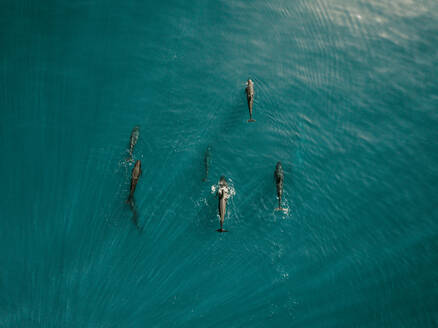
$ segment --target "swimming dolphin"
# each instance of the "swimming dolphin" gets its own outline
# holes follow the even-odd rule
[[[141,166],[141,161],[139,160],[137,160],[134,167],[132,171],[131,180],[130,193],[127,200],[127,203],[131,203],[133,198],[133,197],[139,178],[142,173]]]
[[[252,117],[253,102],[254,96],[254,85],[251,79],[248,79],[247,84],[247,86],[245,90],[246,91],[248,107],[249,111],[250,119],[247,121],[250,122],[255,122],[255,121]]]
[[[131,133],[130,140],[129,151],[128,149],[129,155],[127,161],[133,161],[132,157],[134,148],[138,140],[139,136],[139,127],[137,126],[135,126],[132,131]]]
[[[284,176],[282,167],[281,162],[279,162],[276,164],[276,168],[274,174],[275,181],[277,190],[278,204],[278,208],[274,209],[277,211],[278,210],[283,210],[282,206],[281,208],[281,203],[283,191],[283,186]]]
[[[209,145],[206,150],[204,158],[205,171],[205,175],[203,179],[204,183],[207,180],[208,176],[209,167],[210,163],[210,158],[211,146]]]
[[[228,231],[223,229],[223,224],[226,211],[226,206],[228,198],[228,194],[229,190],[228,189],[228,185],[224,176],[223,175],[220,179],[218,193],[217,192],[219,199],[218,207],[220,219],[220,229],[219,229],[215,231],[222,232],[226,232]]]

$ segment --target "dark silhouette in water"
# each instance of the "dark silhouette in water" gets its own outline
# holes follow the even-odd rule
[[[284,174],[283,171],[282,167],[281,162],[279,162],[276,164],[276,168],[274,174],[275,181],[277,190],[278,204],[278,208],[275,209],[276,211],[284,209],[281,207],[281,203],[283,191]]]
[[[134,195],[135,190],[140,176],[141,176],[142,172],[141,167],[141,161],[137,160],[132,171],[131,177],[131,181],[130,192],[127,200],[126,203],[128,203],[133,213],[132,219],[136,227],[140,230],[140,228],[138,222],[138,215],[135,204]]]
[[[134,195],[135,190],[140,176],[141,176],[142,172],[141,167],[141,161],[139,160],[137,160],[131,174],[131,180],[130,193],[127,200],[127,203],[130,203]]]
[[[255,122],[254,118],[253,120],[252,117],[253,108],[254,92],[254,85],[251,79],[248,79],[247,84],[247,86],[245,90],[246,91],[248,107],[249,111],[250,119],[249,118],[248,122]]]
[[[220,229],[219,229],[215,231],[222,232],[226,232],[228,231],[223,229],[223,224],[226,211],[226,206],[229,195],[229,192],[228,185],[224,176],[223,175],[220,179],[219,184],[219,188],[217,194],[219,198],[218,208],[220,219]]]
[[[133,154],[134,148],[138,140],[139,136],[139,127],[137,126],[135,126],[132,131],[131,134],[130,139],[130,143],[128,151],[129,152],[129,156],[127,159],[127,161],[133,161]]]
[[[206,150],[204,158],[205,171],[205,175],[203,179],[204,183],[207,179],[208,177],[209,168],[211,159],[210,160],[211,154],[211,146],[209,145]]]
[[[132,219],[133,222],[137,228],[137,229],[142,230],[139,225],[138,220],[138,213],[136,209],[134,197],[132,196],[128,201],[128,203],[133,214]]]

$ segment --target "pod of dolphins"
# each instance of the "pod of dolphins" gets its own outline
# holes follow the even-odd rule
[[[217,229],[218,232],[227,232],[228,230],[223,230],[223,225],[226,212],[226,208],[227,202],[230,196],[230,190],[225,176],[221,176],[219,181],[218,188],[216,195],[219,199],[218,204],[218,210],[220,221],[220,229]],[[130,191],[126,202],[130,205],[134,215],[134,221],[137,227],[137,214],[134,205],[134,195],[137,184],[142,173],[141,166],[141,161],[137,160],[132,170],[131,177]],[[284,210],[281,205],[282,200],[284,176],[283,170],[281,162],[277,162],[274,174],[274,178],[277,192],[278,206],[275,210],[280,211]],[[248,108],[250,117],[248,122],[256,122],[253,118],[254,82],[250,79],[248,79],[245,90],[247,98]],[[139,137],[139,127],[135,126],[131,133],[128,151],[129,155],[126,161],[133,162],[133,151]],[[203,179],[203,181],[207,181],[210,163],[211,151],[211,146],[209,145],[206,150],[204,158],[205,172]]]

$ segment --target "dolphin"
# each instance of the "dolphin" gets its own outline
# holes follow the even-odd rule
[[[210,159],[211,153],[210,155],[211,150],[211,146],[209,145],[206,150],[204,157],[205,173],[205,175],[203,179],[204,183],[207,179],[208,177],[208,173],[211,159],[210,161]]]
[[[278,201],[278,208],[275,209],[276,211],[284,209],[281,207],[281,203],[283,191],[283,186],[284,176],[282,167],[281,162],[279,162],[276,164],[276,168],[274,174],[275,181],[276,185]]]
[[[219,198],[218,208],[219,212],[220,220],[220,229],[219,229],[215,231],[222,232],[226,232],[228,231],[223,229],[223,224],[226,211],[226,205],[227,203],[229,190],[228,189],[228,185],[224,176],[223,175],[220,179],[218,192],[217,194]]]
[[[134,148],[138,140],[139,136],[139,126],[135,126],[131,132],[129,150],[128,148],[129,156],[127,160],[128,161],[133,161],[133,154]]]
[[[248,107],[249,111],[250,119],[249,118],[248,122],[255,122],[255,121],[252,117],[253,102],[254,96],[254,84],[252,80],[250,79],[248,79],[247,84],[247,86],[245,90],[246,91]]]
[[[134,167],[132,171],[131,180],[130,192],[127,201],[127,203],[132,203],[133,198],[137,183],[138,183],[139,178],[142,173],[141,166],[141,161],[139,160],[137,160]]]

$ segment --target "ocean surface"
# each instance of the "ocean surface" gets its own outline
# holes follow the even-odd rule
[[[0,328],[66,327],[438,327],[438,2],[434,0],[323,0],[135,1],[109,0],[57,1],[1,0],[0,13]],[[141,160],[143,172],[135,193],[136,228],[131,207],[126,203],[133,164],[126,161],[131,131],[138,124],[141,133],[133,157]],[[224,174],[236,193],[230,198],[224,225],[229,233],[218,233],[217,199],[211,189]],[[278,160],[285,170],[283,212],[274,212],[277,202],[273,173]],[[254,123],[249,123],[244,84],[249,77],[255,82]],[[203,183],[205,150],[211,146],[211,158],[207,181]]]

